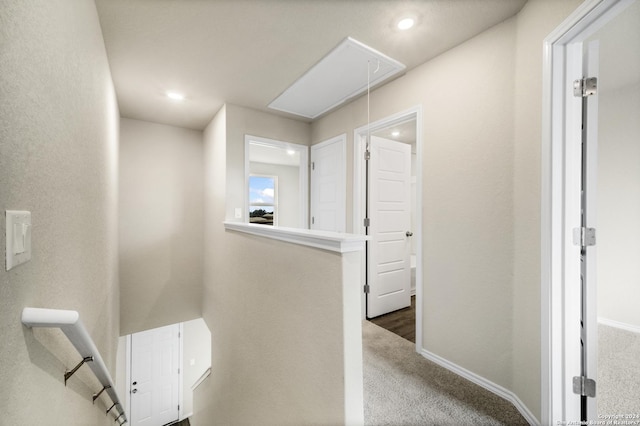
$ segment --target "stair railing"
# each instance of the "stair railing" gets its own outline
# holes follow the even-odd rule
[[[35,308],[28,307],[23,309],[22,316],[22,323],[26,326],[31,328],[35,327],[60,328],[79,353],[82,359],[72,370],[65,372],[64,376],[65,386],[67,381],[82,365],[87,364],[103,387],[100,391],[93,395],[93,403],[104,391],[108,394],[114,404],[106,412],[107,416],[115,407],[114,415],[118,414],[115,420],[121,425],[127,422],[126,414],[117,394],[113,381],[94,343],[80,319],[77,311]]]

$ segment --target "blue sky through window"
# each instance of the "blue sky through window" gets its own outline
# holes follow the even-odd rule
[[[250,176],[249,181],[250,204],[253,205],[263,204],[272,205],[274,204],[275,188],[275,179],[272,177]]]

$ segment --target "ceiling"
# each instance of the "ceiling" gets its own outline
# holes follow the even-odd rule
[[[225,102],[267,111],[268,105],[346,37],[351,37],[406,65],[407,71],[468,39],[517,13],[527,0],[96,0],[99,15],[121,115],[125,117],[202,130]],[[413,29],[400,32],[395,25],[404,16],[413,16],[417,22]],[[172,101],[165,96],[167,89],[185,93],[184,101]]]

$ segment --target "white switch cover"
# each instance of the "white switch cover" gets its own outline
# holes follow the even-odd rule
[[[27,211],[16,211],[6,210],[6,217],[5,237],[6,241],[6,269],[7,271],[18,265],[26,262],[31,259],[31,213]]]

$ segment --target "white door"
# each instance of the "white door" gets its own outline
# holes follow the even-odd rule
[[[370,225],[368,231],[371,239],[368,243],[367,254],[367,282],[369,286],[367,296],[367,317],[371,318],[406,307],[411,305],[410,284],[410,223],[411,145],[372,136],[370,149],[369,172],[369,211]]]
[[[179,419],[179,337],[179,324],[167,326],[133,334],[131,343],[131,425],[161,426]]]
[[[346,232],[346,160],[345,156],[346,136],[342,135],[311,147],[311,229],[339,232]]]

